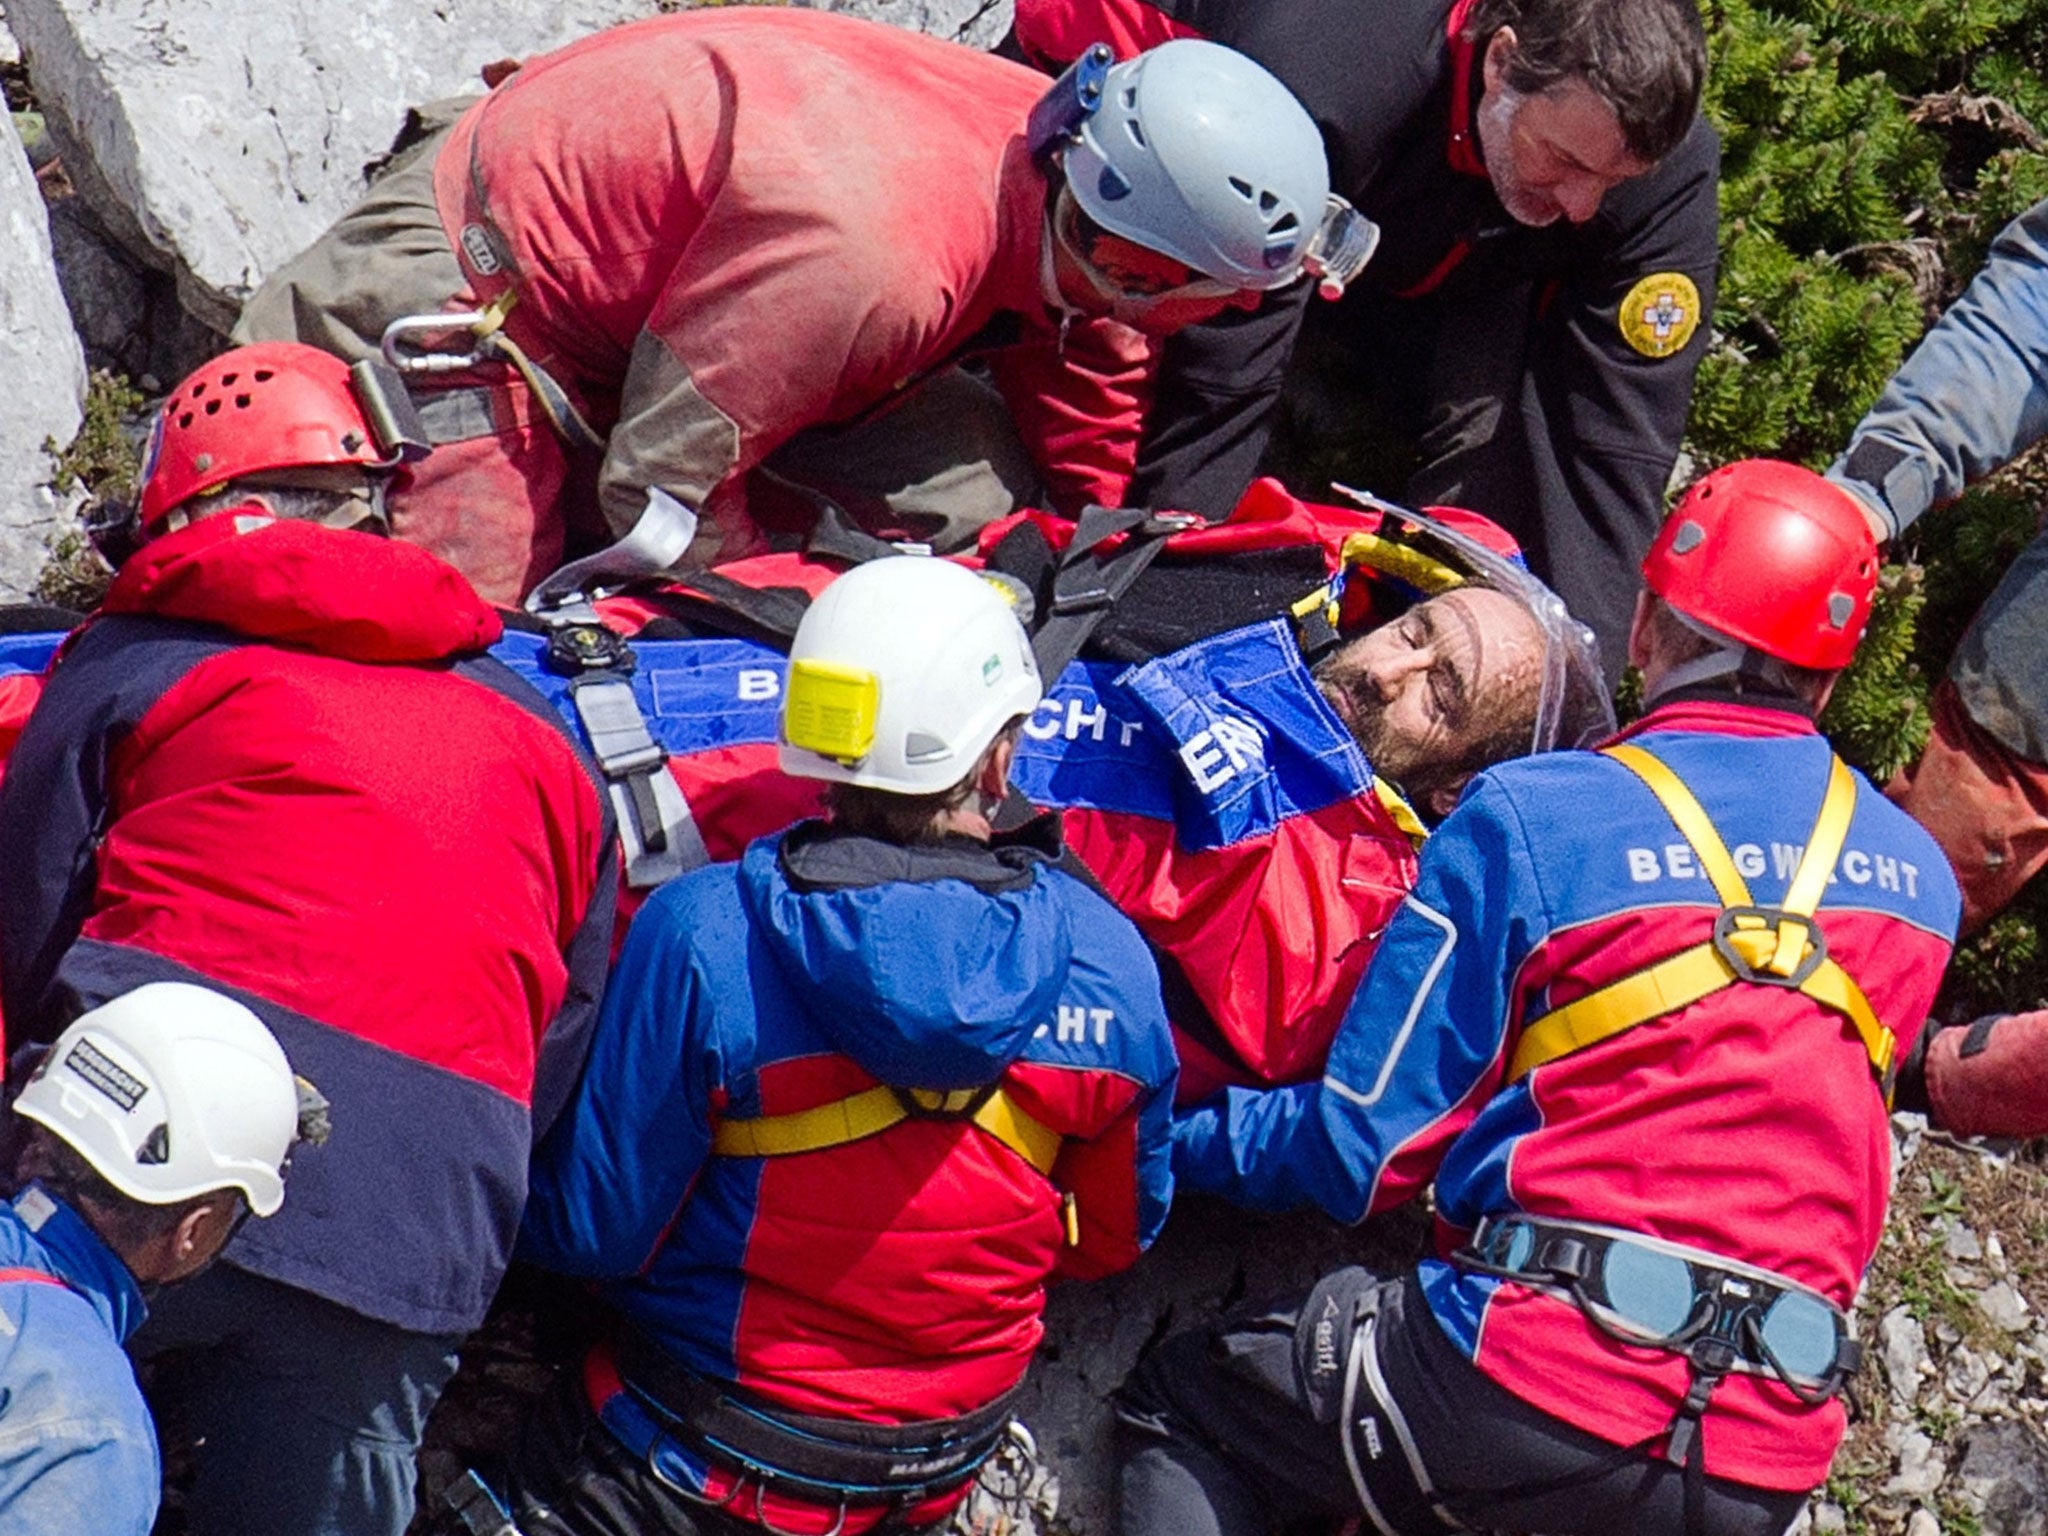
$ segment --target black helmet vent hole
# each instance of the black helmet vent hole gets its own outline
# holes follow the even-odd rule
[[[207,415],[211,416],[217,414],[222,405],[222,401],[217,398],[207,402],[204,408]]]

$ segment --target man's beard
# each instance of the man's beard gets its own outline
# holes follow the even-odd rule
[[[1541,227],[1554,223],[1563,216],[1563,209],[1550,199],[1523,186],[1516,173],[1511,150],[1513,118],[1525,98],[1505,86],[1483,98],[1478,111],[1479,138],[1488,173],[1499,201],[1511,217],[1524,226]]]
[[[1452,783],[1462,770],[1437,760],[1388,726],[1384,704],[1366,690],[1344,690],[1345,705],[1349,712],[1348,726],[1361,748],[1374,775],[1398,789],[1420,815],[1433,822],[1435,818],[1428,805],[1435,790]],[[1342,688],[1342,684],[1331,682],[1322,686]]]
[[[1374,774],[1400,784],[1419,767],[1413,746],[1388,727],[1384,704],[1370,687],[1348,687],[1345,679],[1326,672],[1315,680],[1325,694],[1342,694],[1343,707],[1337,711],[1362,749]]]

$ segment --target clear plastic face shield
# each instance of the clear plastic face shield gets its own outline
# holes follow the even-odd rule
[[[1618,728],[1594,633],[1572,616],[1556,593],[1518,564],[1443,523],[1360,490],[1338,484],[1332,489],[1357,504],[1380,513],[1389,520],[1381,534],[1366,537],[1391,548],[1390,558],[1371,560],[1375,566],[1429,596],[1476,584],[1511,598],[1531,616],[1543,640],[1538,697],[1529,752],[1587,747],[1611,735]]]

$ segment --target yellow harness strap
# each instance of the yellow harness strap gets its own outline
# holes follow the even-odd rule
[[[714,1152],[736,1157],[778,1157],[831,1148],[874,1136],[912,1117],[912,1113],[892,1087],[880,1086],[807,1110],[767,1117],[721,1120],[713,1134]],[[905,1090],[915,1104],[936,1115],[956,1114],[1013,1151],[1048,1178],[1061,1149],[1061,1135],[1024,1111],[999,1087],[970,1114],[965,1113],[979,1090],[954,1091]]]
[[[1780,908],[1757,909],[1737,866],[1707,814],[1676,774],[1642,747],[1625,744],[1604,750],[1645,782],[1690,845],[1724,907],[1717,938],[1692,946],[1547,1013],[1525,1028],[1509,1065],[1508,1082],[1517,1081],[1538,1067],[1680,1009],[1739,981],[1790,986],[1849,1021],[1862,1043],[1889,1107],[1897,1042],[1852,978],[1825,954],[1824,940],[1812,921],[1846,837],[1857,795],[1853,776],[1839,758],[1832,759],[1828,787],[1813,831]],[[1741,969],[1723,952],[1722,944],[1740,961]]]

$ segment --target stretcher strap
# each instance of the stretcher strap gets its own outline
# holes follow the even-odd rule
[[[1622,745],[1604,750],[1643,779],[1686,839],[1724,906],[1721,937],[1686,948],[1542,1016],[1525,1028],[1509,1065],[1508,1082],[1517,1081],[1540,1066],[1677,1011],[1738,982],[1787,985],[1848,1020],[1857,1033],[1889,1106],[1897,1042],[1853,979],[1824,952],[1824,939],[1811,922],[1846,837],[1856,798],[1854,778],[1839,758],[1832,759],[1828,787],[1812,834],[1774,924],[1753,904],[1748,888],[1711,819],[1676,774],[1642,747]]]
[[[627,885],[634,890],[650,889],[710,862],[710,854],[682,789],[667,769],[668,755],[653,738],[628,681],[622,675],[606,672],[573,681],[570,695],[584,734],[605,778],[620,830]]]
[[[871,1137],[919,1114],[967,1121],[1015,1152],[1040,1173],[1049,1176],[1061,1149],[1061,1135],[1022,1109],[1003,1091],[964,1090],[950,1093],[879,1086],[803,1111],[766,1117],[721,1120],[713,1135],[713,1152],[738,1157],[778,1157],[831,1148]]]

